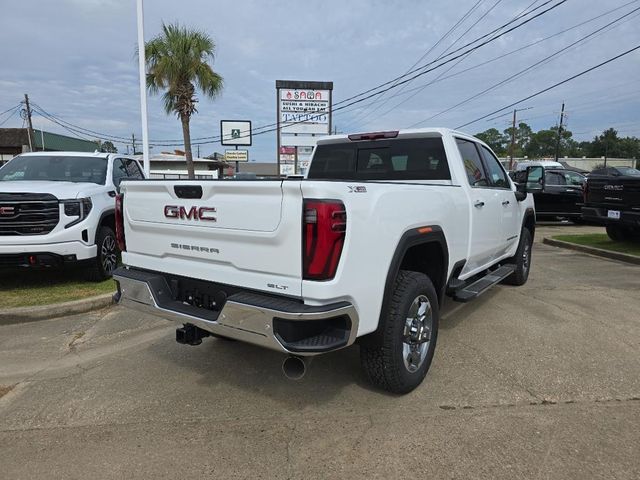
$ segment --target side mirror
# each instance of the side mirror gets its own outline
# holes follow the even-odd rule
[[[544,168],[540,166],[529,166],[523,174],[523,176],[518,175],[516,176],[520,182],[515,183],[516,188],[515,195],[517,201],[523,201],[527,198],[527,193],[535,193],[543,191],[545,183],[545,175]]]
[[[526,183],[525,181],[526,191],[529,192],[534,193],[543,191],[545,184],[545,175],[544,168],[540,166],[529,166],[526,170]]]
[[[516,200],[520,202],[525,200],[527,196],[526,188],[524,185],[518,184],[516,186],[516,191],[514,192]]]

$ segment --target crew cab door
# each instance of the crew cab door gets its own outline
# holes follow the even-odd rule
[[[502,256],[514,246],[519,240],[519,236],[521,228],[521,219],[519,213],[519,207],[506,172],[499,161],[491,151],[482,145],[478,145],[484,161],[487,171],[490,185],[497,195],[500,204],[501,234],[497,243],[496,257]]]
[[[471,227],[467,260],[463,273],[474,271],[490,266],[496,257],[497,246],[502,236],[502,196],[500,190],[492,187],[484,164],[482,160],[478,144],[466,139],[456,138],[456,142],[463,161],[471,191],[470,195],[471,205],[470,209]]]

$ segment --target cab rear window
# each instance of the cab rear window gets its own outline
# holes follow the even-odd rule
[[[441,138],[401,139],[364,142],[350,142],[318,145],[308,175],[308,179],[381,180],[450,180],[451,178],[444,148]]]

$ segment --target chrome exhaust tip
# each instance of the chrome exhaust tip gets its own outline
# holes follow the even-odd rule
[[[282,363],[282,371],[285,377],[290,380],[296,381],[300,380],[305,376],[308,364],[308,360],[301,357],[292,355],[285,358]]]

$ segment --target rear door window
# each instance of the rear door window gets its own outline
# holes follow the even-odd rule
[[[464,164],[469,184],[474,187],[488,187],[489,183],[487,177],[481,158],[475,143],[464,139],[455,139]]]
[[[511,188],[506,174],[499,161],[486,147],[480,145],[480,150],[485,161],[492,186],[499,188]]]
[[[441,138],[418,138],[416,139],[399,139],[387,141],[355,142],[348,144],[321,144],[317,147],[308,176],[309,179],[331,179],[390,180],[450,180],[450,172],[446,156]]]
[[[562,186],[566,184],[565,178],[563,173],[551,171],[547,171],[545,174],[545,184],[555,186]]]

